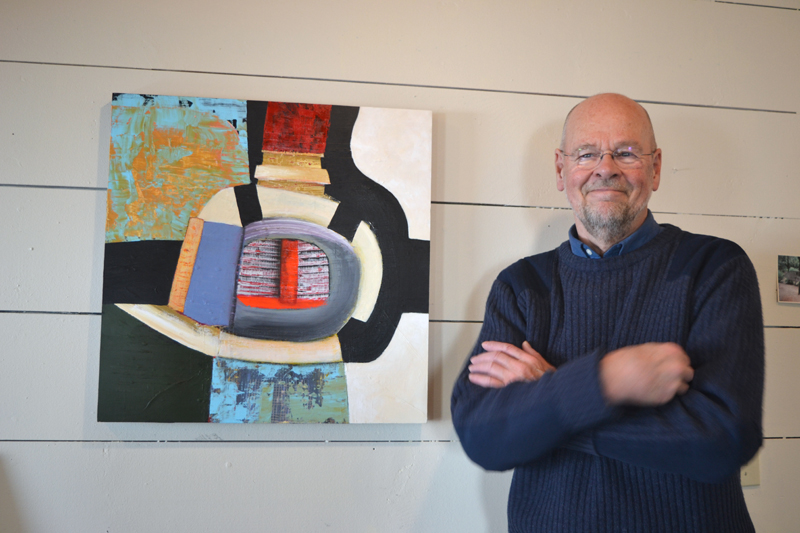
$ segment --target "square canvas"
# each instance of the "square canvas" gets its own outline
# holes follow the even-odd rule
[[[114,94],[112,109],[98,406],[98,421],[262,423],[419,423],[427,420],[427,376],[432,116],[430,111],[366,108],[313,104],[129,94]]]

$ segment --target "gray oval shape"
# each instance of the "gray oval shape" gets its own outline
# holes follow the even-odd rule
[[[318,247],[327,255],[329,263],[329,295],[325,306],[307,309],[265,309],[246,306],[236,298],[235,304],[232,333],[245,337],[298,342],[310,341],[330,336],[338,332],[350,318],[356,304],[360,279],[360,262],[350,242],[339,234],[319,225],[297,219],[283,218],[267,218],[250,224],[245,228],[242,249],[251,242],[264,239],[294,239],[311,243]]]

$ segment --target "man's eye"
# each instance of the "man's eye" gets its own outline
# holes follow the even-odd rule
[[[584,160],[591,160],[596,158],[597,154],[594,152],[583,152],[576,155],[576,159],[579,161]]]
[[[615,153],[615,157],[624,158],[637,158],[637,156],[634,152],[628,151],[623,151],[618,151]]]

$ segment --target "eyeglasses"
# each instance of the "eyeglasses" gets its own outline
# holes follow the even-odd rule
[[[612,151],[602,151],[592,147],[578,149],[572,153],[568,154],[559,148],[558,151],[575,163],[578,166],[587,170],[593,169],[599,165],[604,155],[609,154],[613,161],[621,168],[633,169],[642,167],[643,163],[643,157],[655,155],[656,151],[647,154],[643,153],[639,149],[632,147],[618,148]]]

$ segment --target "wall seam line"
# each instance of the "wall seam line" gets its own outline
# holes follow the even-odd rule
[[[433,205],[451,205],[477,207],[498,207],[528,209],[556,210],[571,211],[571,208],[567,207],[540,206],[530,205],[471,202],[466,202],[444,201],[437,200],[430,203]],[[655,214],[686,216],[726,217],[731,218],[763,219],[770,220],[800,220],[800,217],[777,216],[755,215],[721,214],[680,212],[658,211],[651,211]]]
[[[0,314],[39,314],[62,315],[95,316],[102,316],[102,312],[89,312],[67,311],[24,310],[4,310],[0,309]],[[445,323],[468,324],[482,324],[483,320],[459,319],[435,319],[431,318],[428,323]],[[790,325],[763,325],[764,329],[800,329],[800,325],[796,326]]]
[[[27,184],[0,183],[0,187],[32,188],[58,189],[79,190],[102,191],[107,191],[109,187],[99,187],[77,186],[51,185]]]
[[[49,66],[127,70],[174,73],[250,77],[255,78],[326,82],[427,89],[431,89],[508,94],[576,99],[584,99],[592,95],[576,95],[505,89],[492,89],[486,88],[391,82],[299,76],[210,71],[148,67],[140,67],[108,65],[22,60],[0,59],[0,63],[7,63]],[[741,111],[797,115],[797,111],[773,109],[714,105],[639,99],[633,99],[638,102],[659,105]]]
[[[402,443],[419,444],[454,443],[460,441],[443,439],[431,439],[411,440],[407,439],[373,440],[324,439],[304,440],[300,439],[282,440],[238,440],[216,439],[134,439],[128,440],[118,439],[1,439],[0,443],[118,443],[169,444],[173,443],[178,444],[192,443],[209,444],[241,444],[264,443],[291,444],[314,443],[328,444],[341,443],[364,444],[391,444]]]
[[[791,7],[757,4],[738,2],[727,0],[715,0],[715,3],[752,7],[765,8],[786,10],[793,11],[800,11],[800,9]]]

